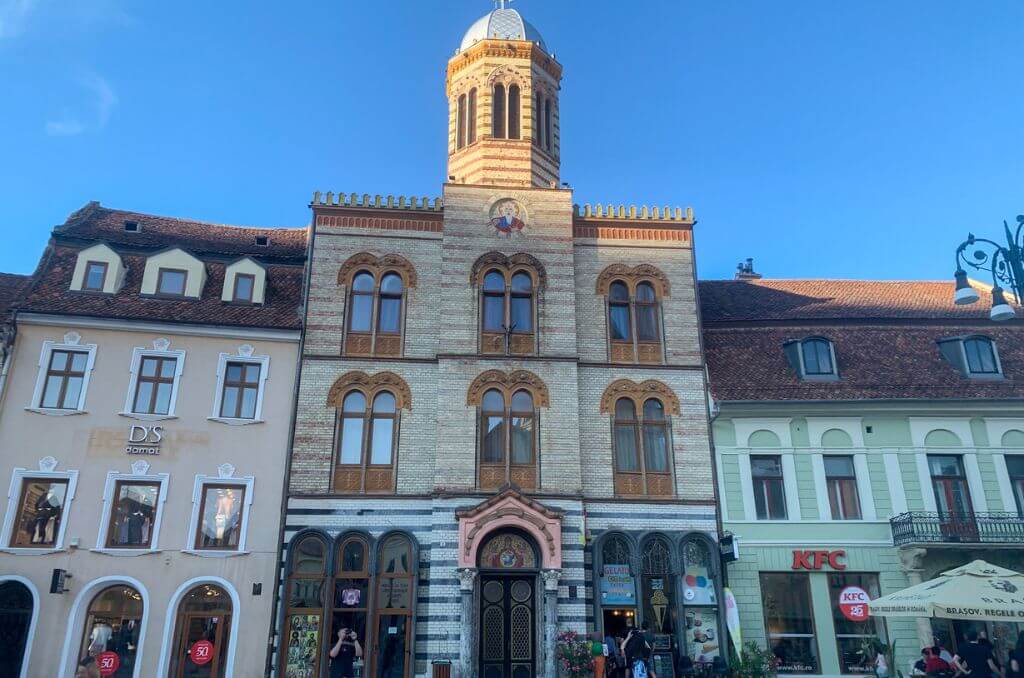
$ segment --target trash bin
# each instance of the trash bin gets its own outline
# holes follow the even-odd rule
[[[452,662],[449,660],[432,660],[432,678],[451,678],[451,666]]]

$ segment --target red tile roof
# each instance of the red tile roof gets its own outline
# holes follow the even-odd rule
[[[718,401],[921,399],[1003,400],[1024,398],[1024,322],[994,323],[987,319],[988,305],[984,301],[964,308],[952,304],[953,284],[942,282],[886,282],[827,280],[760,280],[756,281],[707,281],[699,283],[704,341],[712,394]],[[936,343],[939,339],[980,333],[995,340],[1005,379],[988,381],[969,379],[943,358]],[[834,345],[840,380],[830,382],[802,381],[786,360],[783,343],[814,335],[829,338]]]
[[[31,281],[31,277],[27,275],[0,273],[0,319],[3,319],[7,314],[20,300],[26,289]]]
[[[37,281],[32,286],[19,310],[28,312],[110,318],[280,329],[300,329],[306,234],[306,229],[243,228],[108,209],[91,203],[69,217],[65,224],[56,228],[39,268]],[[172,300],[140,296],[141,282],[147,256],[170,247],[180,247],[204,261],[208,276],[200,299]],[[70,284],[78,252],[97,242],[104,242],[120,254],[127,268],[124,284],[118,292],[110,295],[70,291]],[[266,267],[267,284],[264,305],[239,305],[220,301],[226,266],[232,261],[247,255]],[[125,220],[135,221],[141,227],[137,233],[123,231]],[[265,235],[270,239],[267,246],[256,246],[255,235]]]

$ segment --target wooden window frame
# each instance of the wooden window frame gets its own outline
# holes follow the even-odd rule
[[[477,484],[480,489],[489,490],[495,489],[509,483],[514,483],[525,490],[534,490],[539,488],[539,413],[536,396],[530,389],[513,387],[507,390],[489,387],[481,399],[477,418],[479,432],[477,446]],[[512,463],[512,418],[529,420],[531,427],[530,463]],[[487,428],[487,418],[501,417],[503,430],[502,443],[502,462],[483,462],[483,454]],[[521,391],[529,394],[533,406],[531,412],[513,412],[511,406],[512,396]],[[483,402],[486,398],[486,393],[493,390],[501,394],[503,401],[503,408],[501,412],[484,409]],[[500,482],[489,481],[484,475],[484,469],[502,469],[503,475]],[[518,482],[517,479],[524,481],[532,480],[532,482]]]
[[[785,471],[781,454],[757,454],[750,455],[751,469],[751,478],[755,500],[755,518],[760,521],[769,520],[789,520],[789,509],[785,492]],[[763,458],[770,458],[778,460],[780,473],[776,476],[770,476],[755,474],[753,461]],[[779,517],[771,515],[771,507],[769,487],[766,481],[778,482],[782,495],[783,516]],[[765,491],[765,517],[757,515],[756,502],[757,491],[762,487]]]
[[[964,338],[961,342],[961,347],[964,357],[964,366],[969,377],[979,377],[986,378],[998,377],[1002,375],[1002,370],[995,342],[991,338],[983,336],[972,336]],[[972,369],[970,356],[968,349],[968,344],[985,344],[993,362],[993,370],[989,371]]]
[[[468,94],[467,117],[467,146],[474,144],[476,142],[477,130],[477,90],[475,87],[470,89]]]
[[[245,483],[230,482],[226,478],[224,482],[205,482],[200,485],[199,511],[192,542],[194,551],[233,552],[239,551],[243,545],[243,528],[246,518],[247,506],[246,506],[248,487]],[[229,489],[240,491],[238,502],[240,506],[239,513],[239,522],[236,528],[238,535],[237,539],[238,543],[234,546],[202,546],[202,525],[206,507],[208,490],[216,490],[218,489]]]
[[[863,513],[857,480],[855,463],[852,455],[824,455],[825,477],[827,496],[832,520],[863,520]],[[830,475],[827,470],[827,462],[830,457],[842,458],[850,461],[851,473],[848,475]],[[838,515],[835,508],[839,507],[839,513],[843,512],[844,501],[846,493],[851,491],[858,514],[854,516]]]
[[[57,410],[77,410],[86,384],[85,377],[89,370],[89,352],[66,349],[54,349],[50,352],[43,380],[38,407]],[[82,378],[82,387],[79,394],[79,401],[70,406],[66,402],[68,381],[72,378]],[[58,377],[60,381],[57,404],[54,408],[45,406],[49,382],[51,377]],[[80,372],[72,370],[73,360],[76,353],[86,356],[86,367]],[[67,354],[66,366],[64,370],[53,370],[54,356],[59,353]]]
[[[958,521],[973,521],[974,511],[974,503],[969,480],[966,473],[966,467],[962,454],[948,453],[926,454],[926,457],[933,495],[937,495],[937,484],[961,483],[966,501],[966,515],[950,514],[949,518]],[[945,457],[956,459],[957,466],[959,473],[955,475],[945,474],[935,474],[931,467],[931,459]],[[936,496],[936,509],[939,514],[943,513],[938,506],[938,500]]]
[[[349,285],[344,344],[346,355],[385,356],[400,356],[403,352],[406,324],[407,296],[410,283],[400,271],[390,268],[376,269],[360,268],[352,275]],[[381,302],[384,298],[397,300],[399,304],[399,328],[397,332],[385,332],[380,329],[381,321]],[[370,296],[370,331],[352,330],[354,316],[352,312],[355,296]],[[402,283],[402,290],[400,294],[381,292],[381,283],[385,277],[392,274],[398,276]],[[355,291],[352,284],[356,277],[363,274],[370,275],[373,279],[373,289],[369,291]],[[394,344],[393,348],[387,344]]]
[[[626,395],[614,400],[611,410],[613,465],[613,482],[615,496],[643,496],[670,497],[675,495],[673,478],[674,474],[673,445],[671,431],[671,421],[668,408],[662,399],[651,394],[639,401]],[[667,471],[647,471],[647,453],[644,441],[644,435],[646,427],[659,427],[663,429],[667,447]],[[638,457],[639,471],[623,471],[618,468],[617,429],[621,426],[628,426],[632,428],[636,453]],[[663,420],[651,420],[644,417],[644,404],[650,400],[654,400],[660,403],[665,415]],[[636,419],[618,419],[617,404],[621,400],[632,402]],[[651,476],[659,476],[665,478],[670,491],[666,493],[651,493]],[[640,477],[642,490],[639,494],[627,491],[631,484],[630,479]]]
[[[178,357],[147,355],[142,355],[139,361],[138,370],[132,402],[132,408],[131,413],[164,416],[168,416],[173,409],[174,402],[174,385],[177,379]],[[168,405],[168,412],[160,413],[154,411],[158,389],[160,384],[171,384],[172,392]],[[144,382],[155,384],[150,397],[149,407],[144,410],[138,409],[138,402],[140,387]],[[144,375],[143,366],[147,360],[152,360],[157,362],[156,372],[152,377]],[[161,377],[163,362],[171,362],[175,365],[174,375],[167,377]]]
[[[1007,472],[1012,494],[1014,495],[1016,507],[1018,514],[1024,518],[1024,454],[1016,454],[1012,453],[1004,455],[1004,460],[1006,464]],[[1020,463],[1019,472],[1015,473],[1012,465],[1011,460]]]
[[[663,328],[664,317],[662,297],[659,293],[656,282],[645,278],[634,280],[615,278],[609,284],[605,299],[606,336],[609,355],[609,362],[643,364],[665,364],[665,334]],[[637,312],[639,307],[654,309],[655,330],[658,337],[654,340],[640,340],[638,331]],[[629,339],[613,339],[611,313],[613,307],[627,307],[629,322]],[[650,285],[654,293],[655,298],[653,302],[638,302],[636,296],[637,286],[643,283]],[[625,285],[628,293],[628,301],[612,301],[610,291],[617,282]]]
[[[234,276],[232,294],[232,303],[253,304],[255,296],[256,278],[255,274],[245,273],[236,273]],[[246,279],[250,281],[250,293],[248,298],[239,295],[239,283],[241,279]]]
[[[506,130],[507,138],[511,140],[520,140],[522,133],[521,108],[522,89],[517,83],[510,83],[506,89],[506,103],[507,115]],[[513,105],[513,89],[515,97]]]
[[[235,361],[229,360],[225,362],[223,383],[221,388],[220,417],[226,418],[250,420],[256,419],[258,414],[262,372],[263,364],[259,362],[239,360]],[[256,401],[252,417],[242,416],[243,396],[246,389],[253,389],[256,394]],[[239,396],[236,400],[235,413],[225,413],[225,406],[227,388],[239,388]],[[234,365],[242,366],[242,376],[240,380],[236,381],[230,379],[229,374],[230,367]],[[258,370],[255,381],[245,381],[248,366],[256,366]]]
[[[341,613],[363,613],[366,627],[358,640],[363,649],[363,657],[364,667],[368,666],[370,627],[373,622],[373,614],[374,582],[370,568],[371,544],[364,536],[351,535],[341,537],[336,542],[334,573],[330,580],[332,588],[324,593],[330,595],[328,608],[330,612],[328,623],[325,627],[330,635],[325,635],[329,648],[338,640],[334,630],[335,616]],[[366,594],[359,607],[336,607],[336,589],[342,580],[359,580],[365,584]],[[353,542],[360,544],[363,550],[363,562],[361,571],[342,570],[344,560],[343,556],[345,547]]]
[[[404,678],[411,678],[415,673],[415,662],[414,641],[415,637],[416,579],[418,575],[415,558],[416,554],[413,541],[409,536],[403,533],[394,533],[381,536],[375,545],[377,557],[372,581],[374,603],[371,616],[367,618],[372,620],[372,643],[364,643],[364,676],[377,675],[378,668],[377,663],[378,651],[381,640],[378,633],[381,616],[402,616],[407,617],[403,650]],[[388,540],[399,536],[404,539],[408,553],[408,573],[401,574],[382,572],[384,562],[380,554]],[[388,579],[408,579],[410,602],[408,608],[382,608],[379,593],[383,587],[383,582]]]
[[[503,83],[495,83],[492,87],[491,95],[492,97],[492,137],[496,139],[503,139],[507,138],[507,102],[506,89]]]
[[[114,481],[107,521],[107,526],[103,549],[120,550],[151,550],[153,541],[158,522],[157,518],[162,504],[163,483],[158,480],[140,480],[118,479]],[[123,486],[147,486],[156,488],[156,503],[153,508],[153,515],[148,536],[144,544],[136,544],[120,545],[112,543],[120,491]]]
[[[284,677],[287,660],[287,649],[291,633],[291,617],[317,615],[319,618],[318,647],[312,663],[312,675],[319,676],[326,642],[331,640],[325,637],[326,624],[328,620],[326,595],[328,582],[334,583],[331,574],[331,542],[308,533],[302,537],[293,541],[289,546],[287,575],[285,579],[284,598],[281,605],[284,612],[282,645],[279,651],[280,675]],[[320,573],[299,573],[295,571],[295,556],[301,543],[307,539],[313,539],[319,542],[323,549],[323,565]],[[321,604],[319,608],[301,607],[292,607],[291,602],[291,590],[295,584],[304,581],[320,581]]]
[[[81,290],[91,292],[103,292],[105,288],[105,284],[106,278],[109,272],[109,266],[108,262],[96,261],[89,260],[86,264],[82,281]],[[98,287],[89,285],[90,271],[94,266],[101,267],[102,273]]]
[[[175,621],[173,641],[176,650],[175,657],[177,661],[174,667],[173,678],[185,678],[186,660],[190,648],[187,645],[187,634],[189,619],[218,619],[217,628],[213,642],[214,654],[208,665],[211,676],[221,676],[223,667],[221,663],[222,654],[226,660],[231,651],[230,644],[231,628],[235,621],[235,611],[233,603],[227,591],[221,585],[200,583],[187,590],[178,602],[178,607],[175,611]],[[188,596],[194,591],[203,586],[208,586],[220,589],[227,602],[228,610],[206,611],[187,611],[182,609]]]
[[[799,348],[800,363],[802,376],[811,378],[830,377],[837,375],[836,362],[833,343],[825,337],[810,337],[800,341]],[[813,344],[823,344],[826,346],[830,364],[830,370],[826,372],[820,370],[812,372],[808,370],[806,358],[806,349]]]
[[[154,296],[170,298],[181,298],[187,296],[189,273],[187,269],[170,268],[160,267],[158,271],[156,287]],[[180,273],[184,275],[180,293],[168,292],[163,290],[164,275],[168,273]]]
[[[467,111],[467,94],[462,94],[458,96],[456,106],[456,150],[460,150],[466,146],[467,130],[467,121],[466,117]]]
[[[338,408],[336,428],[337,432],[334,446],[333,477],[333,486],[336,490],[341,485],[340,478],[342,473],[359,470],[359,488],[355,490],[345,490],[344,493],[371,494],[394,494],[396,489],[397,461],[400,427],[400,410],[398,396],[390,389],[380,389],[368,393],[358,388],[350,388],[342,397]],[[344,419],[362,419],[362,437],[360,443],[360,464],[342,464],[340,460]],[[371,464],[374,419],[392,419],[392,432],[390,464]],[[383,471],[390,470],[390,481],[385,488],[367,490],[367,474],[374,470]],[[388,393],[396,400],[395,413],[373,413],[373,402],[381,393]],[[361,414],[344,412],[344,400],[353,392],[361,393],[366,400],[366,406]]]
[[[538,313],[537,292],[539,285],[539,274],[531,268],[522,266],[509,267],[499,266],[490,266],[483,269],[478,280],[479,291],[478,298],[479,313],[478,324],[478,338],[481,353],[491,355],[533,355],[537,354],[538,328]],[[512,304],[513,298],[528,299],[530,306],[531,329],[527,331],[511,328]],[[502,331],[487,329],[485,323],[486,299],[502,297]],[[503,276],[504,288],[501,293],[486,291],[485,284],[486,277],[493,272]],[[512,291],[512,279],[519,274],[526,274],[530,279],[530,293]],[[500,348],[494,345],[500,343]]]
[[[49,477],[26,474],[21,476],[17,503],[14,508],[14,517],[8,542],[9,548],[24,548],[54,550],[61,548],[61,529],[66,519],[73,488],[71,477]],[[63,484],[65,488],[64,501],[61,507],[60,516],[55,527],[54,542],[50,544],[35,544],[31,542],[23,542],[20,526],[24,520],[23,513],[28,487],[31,483]]]

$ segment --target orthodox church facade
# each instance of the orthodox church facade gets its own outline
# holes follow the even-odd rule
[[[572,190],[559,183],[561,67],[537,30],[512,9],[499,8],[472,24],[447,66],[448,176],[437,199],[318,192],[314,196],[304,340],[284,527],[279,620],[272,661],[277,676],[327,676],[331,649],[343,628],[355,632],[364,649],[363,676],[429,676],[434,660],[452,661],[454,675],[496,677],[555,676],[555,636],[561,629],[624,636],[629,625],[649,623],[656,642],[656,664],[682,652],[707,662],[724,646],[715,492],[693,262],[692,209],[575,205]]]

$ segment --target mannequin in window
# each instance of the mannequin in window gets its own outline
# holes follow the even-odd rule
[[[113,629],[106,621],[97,621],[94,625],[90,635],[90,643],[88,649],[89,655],[94,657],[107,650],[108,644],[113,634]]]
[[[227,533],[230,537],[230,532],[234,529],[237,516],[236,499],[234,490],[230,489],[226,489],[221,492],[216,505],[216,513],[214,519],[215,535],[216,541],[223,545]]]
[[[41,495],[35,502],[35,515],[31,527],[31,542],[35,544],[45,544],[54,543],[61,511],[61,499],[49,488],[46,493]]]

